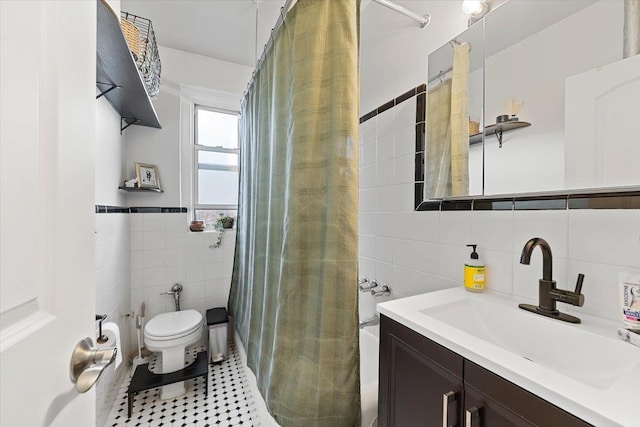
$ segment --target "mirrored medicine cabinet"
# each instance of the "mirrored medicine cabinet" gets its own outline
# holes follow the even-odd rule
[[[424,200],[471,196],[483,196],[636,186],[640,184],[640,55],[623,59],[624,0],[573,1],[511,0],[501,4],[476,23],[428,56],[428,71]]]

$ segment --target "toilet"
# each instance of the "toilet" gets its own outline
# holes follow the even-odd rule
[[[197,310],[184,310],[174,312],[162,313],[152,318],[146,325],[144,329],[144,341],[148,350],[162,353],[162,362],[161,373],[169,373],[185,368],[185,351],[186,347],[199,341],[204,330],[203,317]],[[162,386],[160,394],[160,399],[170,399],[183,394],[186,392],[184,381]]]

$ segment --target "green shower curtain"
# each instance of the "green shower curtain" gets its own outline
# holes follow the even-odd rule
[[[245,347],[249,366],[256,375],[257,383],[269,411],[281,426],[360,426],[358,318],[357,313],[358,171],[358,117],[359,83],[358,66],[359,2],[350,0],[299,0],[286,15],[285,22],[274,35],[273,45],[258,68],[243,100],[241,116],[241,169],[237,243],[229,307],[235,321],[236,329]]]

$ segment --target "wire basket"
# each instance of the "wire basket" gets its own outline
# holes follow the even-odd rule
[[[155,99],[159,92],[160,87],[161,65],[156,39],[151,20],[123,11],[121,13],[121,25],[125,38],[134,58],[137,67],[140,72],[148,94],[151,98]],[[135,32],[130,28],[132,24],[138,31],[136,44]]]

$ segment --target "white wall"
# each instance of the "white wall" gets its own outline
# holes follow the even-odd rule
[[[390,284],[392,296],[373,299],[369,294],[360,293],[361,315],[373,312],[375,304],[382,301],[462,285],[463,265],[469,254],[466,244],[477,243],[479,252],[488,265],[488,288],[513,296],[517,301],[537,303],[538,280],[542,275],[541,255],[536,251],[529,266],[519,264],[520,251],[530,237],[543,237],[550,243],[554,257],[554,275],[559,287],[573,289],[578,272],[586,275],[583,291],[586,301],[583,308],[575,308],[560,304],[561,309],[615,320],[619,319],[617,280],[617,272],[624,270],[640,272],[640,210],[606,210],[413,212],[413,184],[389,181],[389,160],[394,166],[402,164],[389,147],[405,144],[402,130],[408,127],[410,111],[404,109],[405,102],[360,125],[360,238],[359,275]],[[361,112],[365,113],[426,80],[426,55],[466,28],[466,19],[460,11],[460,2],[431,2],[424,10],[434,12],[432,24],[424,30],[390,28],[377,22],[381,36],[361,47]],[[374,31],[366,14],[377,5],[371,4],[363,13],[363,31]],[[420,2],[410,2],[411,9],[420,10]]]
[[[129,264],[128,260],[129,232],[128,214],[95,214],[96,288],[96,314],[108,314],[107,322],[115,322],[119,326],[121,333],[122,350],[124,363],[116,369],[111,365],[103,375],[96,386],[96,426],[104,425],[118,392],[121,382],[128,370],[127,358],[131,350],[130,341],[130,319],[123,317],[129,310],[130,302]],[[95,184],[95,205],[126,206],[126,199],[124,194],[117,189],[124,179],[123,162],[123,139],[120,134],[120,116],[105,98],[96,99]],[[119,18],[120,0],[108,0],[109,5]]]
[[[130,310],[129,251],[129,213],[101,213],[95,215],[96,277],[96,314],[107,314],[106,322],[114,322],[120,326],[123,362],[116,370],[111,364],[96,385],[97,413],[96,427],[104,425],[110,410],[117,396],[121,382],[128,372],[129,366],[127,359],[132,349],[130,335],[131,318],[125,316]],[[111,168],[116,168],[114,163]]]
[[[613,320],[619,320],[617,272],[622,271],[640,272],[640,209],[616,210],[478,211],[453,212],[449,211],[413,212],[413,184],[396,183],[385,178],[389,175],[389,143],[394,150],[405,145],[404,129],[409,111],[397,110],[403,103],[360,125],[361,141],[360,189],[360,229],[359,274],[389,285],[393,291],[389,297],[374,298],[367,294],[360,294],[361,313],[372,313],[377,302],[462,285],[463,266],[470,252],[466,244],[478,244],[478,252],[488,266],[487,281],[489,289],[513,296],[516,302],[538,303],[538,279],[542,276],[541,252],[535,252],[530,266],[519,264],[519,257],[525,242],[532,237],[543,237],[552,247],[554,278],[560,288],[573,289],[578,272],[586,275],[583,288],[586,304],[580,308],[559,304],[559,309],[580,314],[585,313]],[[405,167],[400,156],[392,160],[394,174]]]
[[[96,150],[95,177],[95,196],[96,204],[115,206],[126,206],[126,198],[124,193],[118,190],[118,186],[123,184],[125,176],[123,168],[123,139],[120,134],[120,116],[105,98],[102,97],[96,101]]]
[[[215,307],[226,307],[229,293],[235,246],[235,230],[229,230],[224,233],[222,244],[219,248],[209,247],[216,244],[219,232],[189,232],[187,226],[187,213],[133,213],[128,216],[130,221],[131,308],[139,314],[141,304],[145,302],[147,323],[154,315],[175,310],[173,296],[159,294],[170,290],[173,283],[181,283],[184,288],[181,300],[181,309],[195,309],[205,315],[206,310]]]
[[[116,206],[126,206],[126,200],[124,194],[118,190],[118,186],[122,184],[125,176],[123,168],[123,151],[122,138],[120,134],[120,116],[104,96],[96,100],[96,128],[95,196],[96,204]],[[121,0],[106,0],[109,6],[120,20]],[[96,89],[96,94],[101,93]]]
[[[431,23],[423,30],[417,22],[375,3],[371,2],[361,11],[361,34],[362,42],[360,56],[361,96],[360,115],[365,114],[382,104],[419,85],[426,82],[428,54],[447,42],[467,27],[467,16],[462,13],[460,1],[443,0],[435,1],[420,0],[400,2],[419,14],[431,13]]]
[[[238,108],[243,93],[250,79],[253,69],[248,67],[160,46],[159,50],[162,66],[162,81],[160,93],[154,103],[162,128],[156,129],[134,126],[127,129],[124,134],[125,146],[125,170],[128,177],[135,177],[134,161],[158,165],[160,184],[165,193],[159,194],[127,194],[128,206],[162,206],[166,207],[187,206],[187,195],[181,195],[181,180],[180,147],[181,138],[180,93],[181,86],[186,85],[236,94]]]

